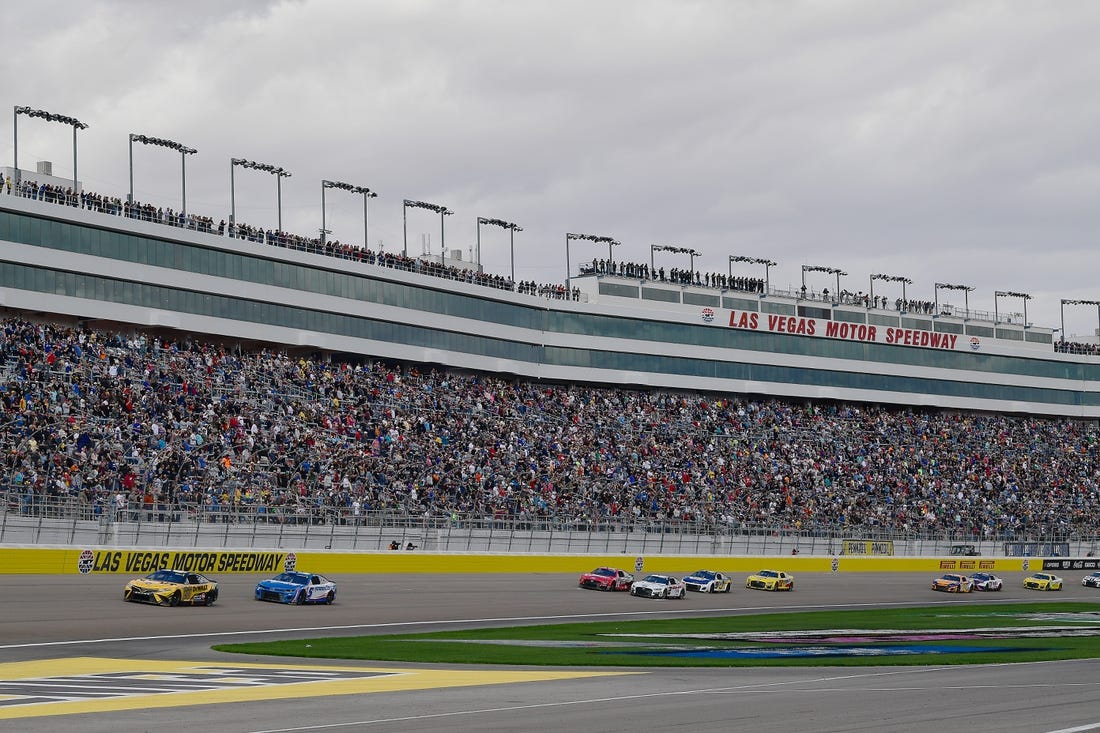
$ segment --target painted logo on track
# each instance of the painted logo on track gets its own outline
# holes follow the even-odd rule
[[[676,650],[658,650],[605,652],[611,653],[649,656],[706,659],[756,659],[846,657],[879,657],[981,653],[1000,653],[1018,651],[1039,651],[1031,648],[940,645],[919,645],[863,646],[812,646],[769,648],[704,648]]]
[[[0,663],[0,721],[10,719],[227,703],[444,688],[507,683],[589,678],[624,674],[619,672],[505,671],[412,670],[316,664],[312,665],[190,662],[77,657],[19,662]]]

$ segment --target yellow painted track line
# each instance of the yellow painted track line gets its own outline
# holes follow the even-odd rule
[[[13,703],[21,695],[0,694],[0,720],[60,715],[311,697],[576,679],[629,674],[634,672],[580,671],[437,670],[323,665],[135,660],[80,657],[0,664],[0,684],[8,691],[26,684],[28,690],[43,690],[42,694],[64,697],[67,684],[83,688],[108,684],[113,679],[170,683],[174,680],[190,680],[192,676],[201,676],[205,684],[211,684],[211,675],[223,674],[221,688],[179,691],[128,694],[120,683],[121,696],[93,699],[61,700],[19,705]],[[259,677],[280,672],[326,672],[336,674],[339,678],[281,684],[275,683],[241,686],[242,676],[233,672],[254,669]]]

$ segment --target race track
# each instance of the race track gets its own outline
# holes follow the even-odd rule
[[[245,657],[212,652],[210,644],[233,641],[407,632],[482,626],[773,610],[931,604],[980,604],[1043,599],[1100,601],[1100,591],[1081,588],[1071,573],[1062,594],[1040,594],[1020,589],[1020,574],[1007,574],[1004,593],[955,596],[930,592],[925,575],[801,574],[794,593],[774,594],[736,588],[729,595],[692,595],[684,602],[651,600],[575,588],[576,576],[339,576],[339,597],[332,607],[298,607],[254,602],[250,595],[257,576],[222,576],[220,601],[211,608],[164,608],[121,602],[122,576],[11,576],[0,606],[0,730],[41,732],[63,730],[112,733],[182,727],[242,733],[285,731],[594,731],[653,730],[682,725],[692,731],[907,731],[941,733],[945,730],[1069,733],[1100,729],[1100,662],[1094,660],[993,666],[767,669],[572,670],[585,676],[568,679],[536,679],[570,670],[530,667],[516,671],[482,667],[454,670],[434,666]],[[302,666],[342,669],[315,672],[341,679],[304,683],[318,694],[269,695],[268,677]],[[177,659],[207,674],[207,666],[238,689],[228,692],[196,691],[194,678],[171,668]],[[33,688],[64,702],[3,707],[18,676],[21,696]],[[168,693],[135,698],[135,688],[102,693],[102,686],[125,684]],[[77,710],[72,714],[23,717],[27,711]],[[189,704],[160,708],[173,691]],[[76,674],[97,665],[119,670],[86,676]],[[253,663],[284,668],[234,668]],[[97,704],[117,709],[87,712]],[[15,669],[47,671],[13,675]],[[70,675],[59,690],[58,675]],[[589,676],[610,671],[630,674]]]

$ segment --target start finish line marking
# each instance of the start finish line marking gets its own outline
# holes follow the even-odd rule
[[[82,657],[0,664],[0,720],[70,714],[326,696],[569,679],[627,674],[612,672],[420,670],[342,666],[134,660]]]

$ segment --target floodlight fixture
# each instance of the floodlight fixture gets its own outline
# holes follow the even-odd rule
[[[694,273],[694,258],[701,255],[696,249],[673,245],[663,245],[653,244],[651,247],[651,273],[655,267],[654,256],[655,251],[662,251],[679,254],[688,254],[690,257],[690,271]]]
[[[25,106],[15,105],[13,115],[14,154],[15,184],[21,183],[21,173],[18,160],[18,119],[20,115],[68,125],[73,127],[73,190],[77,191],[78,183],[77,165],[78,161],[77,150],[77,130],[87,129],[88,125],[73,117],[49,112]]]
[[[134,178],[133,155],[133,144],[137,142],[146,145],[162,147],[179,152],[181,156],[182,204],[182,214],[186,217],[186,155],[197,154],[197,150],[174,141],[140,134],[130,133],[128,142],[129,156],[129,188],[128,201],[132,204],[134,200]]]
[[[902,299],[903,306],[907,302],[906,291],[906,286],[912,284],[913,281],[909,278],[904,276],[881,274],[872,274],[870,277],[870,297],[872,304],[874,301],[874,283],[876,280],[888,282],[897,282],[902,284]]]
[[[612,251],[612,247],[622,244],[613,238],[608,236],[577,233],[566,233],[566,258],[567,262],[566,283],[566,289],[569,290],[571,281],[570,270],[570,250],[569,245],[571,241],[576,240],[590,241],[596,243],[606,243],[608,246],[608,261],[613,262]]]
[[[836,291],[835,296],[839,296],[840,286],[840,276],[848,276],[848,273],[838,268],[828,266],[808,265],[801,265],[802,273],[802,292],[806,291],[806,272],[821,272],[834,275],[836,276]]]
[[[481,235],[480,226],[485,225],[494,226],[505,229],[509,231],[510,243],[511,283],[515,284],[514,251],[514,234],[518,231],[523,231],[523,228],[514,223],[496,218],[477,217],[477,261],[478,271],[482,272],[481,257]]]
[[[326,241],[326,235],[331,232],[326,229],[326,200],[325,193],[326,189],[339,189],[355,194],[363,194],[364,248],[369,248],[368,214],[367,199],[379,197],[377,193],[366,187],[355,185],[340,181],[321,180],[322,190],[322,211],[321,244],[324,245]]]
[[[1064,305],[1088,305],[1097,307],[1098,327],[1097,332],[1100,333],[1100,301],[1096,300],[1078,299],[1061,299],[1060,305],[1061,323],[1061,340],[1065,344]]]
[[[729,270],[729,276],[732,280],[733,263],[740,263],[762,265],[765,267],[765,286],[763,295],[766,296],[770,289],[770,268],[777,265],[777,262],[766,258],[761,258],[749,256],[730,255],[728,260]]]
[[[939,290],[948,290],[961,291],[964,293],[965,315],[965,319],[969,320],[969,314],[968,297],[969,293],[975,289],[973,286],[965,285],[941,283],[934,283],[934,293],[935,313],[939,316],[939,311],[938,294]]]
[[[269,164],[256,162],[241,158],[231,158],[231,202],[230,225],[235,225],[235,181],[234,172],[236,167],[266,172],[276,176],[277,182],[277,230],[282,232],[281,215],[281,180],[285,177],[290,177],[291,173],[280,167]]]
[[[418,208],[432,211],[440,215],[441,229],[441,242],[442,246],[441,263],[444,261],[446,249],[445,244],[444,219],[445,215],[452,215],[454,212],[445,206],[416,200],[403,199],[403,252],[407,258],[407,208]]]
[[[995,308],[994,313],[994,328],[999,321],[999,315],[998,302],[1000,297],[1011,297],[1023,299],[1023,309],[1024,327],[1026,331],[1028,326],[1027,313],[1027,301],[1031,299],[1031,295],[1026,293],[1013,291],[999,291],[995,291],[994,304]]]

